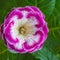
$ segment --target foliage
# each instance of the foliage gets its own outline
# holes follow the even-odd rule
[[[45,14],[46,20],[48,24],[49,29],[49,33],[48,38],[45,43],[43,48],[40,50],[34,53],[30,54],[29,53],[23,54],[14,54],[9,52],[5,46],[3,41],[4,40],[0,39],[0,60],[60,60],[60,0],[0,0],[0,24],[3,23],[4,19],[4,18],[7,13],[8,12],[14,7],[24,6],[29,5],[38,6],[36,7],[40,8],[41,11]]]

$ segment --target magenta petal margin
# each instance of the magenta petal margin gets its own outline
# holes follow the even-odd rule
[[[41,49],[43,47],[44,43],[47,38],[49,30],[47,24],[46,20],[45,22],[45,17],[43,13],[39,10],[40,9],[34,6],[24,6],[26,7],[21,7],[15,8],[5,17],[4,22],[5,23],[1,24],[0,29],[0,34],[5,43],[6,46],[8,47],[9,51],[16,53],[24,53],[28,52],[31,53]]]

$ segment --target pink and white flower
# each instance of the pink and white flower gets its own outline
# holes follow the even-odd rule
[[[22,7],[14,8],[5,18],[4,22],[0,27],[0,33],[2,37],[5,42],[6,45],[11,52],[20,53],[24,53],[28,52],[31,53],[36,51],[42,48],[44,43],[47,38],[48,33],[49,29],[48,30],[47,23],[45,21],[45,17],[41,11],[36,7],[32,6],[25,6],[27,7]]]

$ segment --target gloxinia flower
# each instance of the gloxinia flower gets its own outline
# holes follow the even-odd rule
[[[15,8],[6,16],[3,24],[1,25],[0,30],[1,33],[0,33],[2,37],[5,42],[6,45],[11,52],[20,53],[24,53],[28,52],[31,53],[41,49],[42,48],[44,43],[47,38],[49,29],[48,30],[47,23],[45,21],[45,17],[41,11],[36,7],[32,6],[27,6],[25,7],[21,7]]]

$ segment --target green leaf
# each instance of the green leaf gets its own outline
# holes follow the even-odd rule
[[[38,1],[38,8],[39,6],[42,11],[43,11],[47,18],[52,14],[55,7],[56,0],[42,0]]]
[[[55,4],[56,0],[51,0],[49,3],[45,13],[48,18],[52,13],[55,7]]]
[[[48,48],[44,46],[42,49],[32,54],[38,59],[43,60],[58,60],[60,59],[56,56],[58,55],[53,54]]]
[[[60,3],[59,5],[60,0],[57,0],[56,3],[53,13],[47,20],[50,32],[49,33],[48,39],[47,40],[45,44],[47,47],[53,50],[53,52],[60,55],[60,7],[59,9],[60,5]]]

